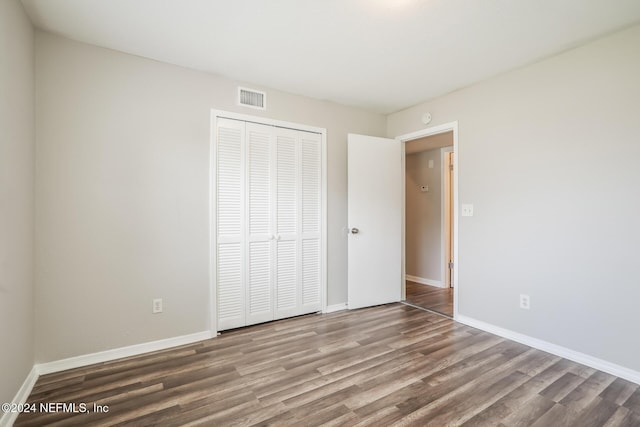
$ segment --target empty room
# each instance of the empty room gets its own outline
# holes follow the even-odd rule
[[[0,11],[0,426],[259,426],[640,426],[640,343],[636,302],[640,301],[640,195],[640,2],[633,0],[163,0],[1,0]]]

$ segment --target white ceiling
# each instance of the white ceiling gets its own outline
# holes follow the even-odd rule
[[[589,40],[640,21],[640,0],[21,0],[36,27],[80,41],[166,62],[219,74],[233,79],[312,97],[360,107],[383,113],[394,112],[581,44]]]

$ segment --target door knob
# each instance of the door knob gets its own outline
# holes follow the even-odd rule
[[[350,230],[352,234],[357,234],[359,233],[359,229],[354,227],[355,228],[353,228]]]

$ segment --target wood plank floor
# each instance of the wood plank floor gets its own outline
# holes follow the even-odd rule
[[[406,281],[406,302],[444,314],[450,317],[453,317],[453,288],[440,288],[432,286],[415,283],[416,282]]]
[[[108,405],[109,413],[47,413],[21,414],[15,426],[68,425],[133,425],[137,426],[224,425],[442,426],[629,426],[640,426],[640,390],[639,385],[452,321],[440,316],[399,303],[365,309],[300,317],[231,331],[217,338],[167,350],[44,376],[39,379],[30,396],[29,403],[58,402]]]

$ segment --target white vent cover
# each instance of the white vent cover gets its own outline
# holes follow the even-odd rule
[[[239,105],[257,109],[266,110],[266,93],[259,91],[242,87],[238,87],[238,101]]]

